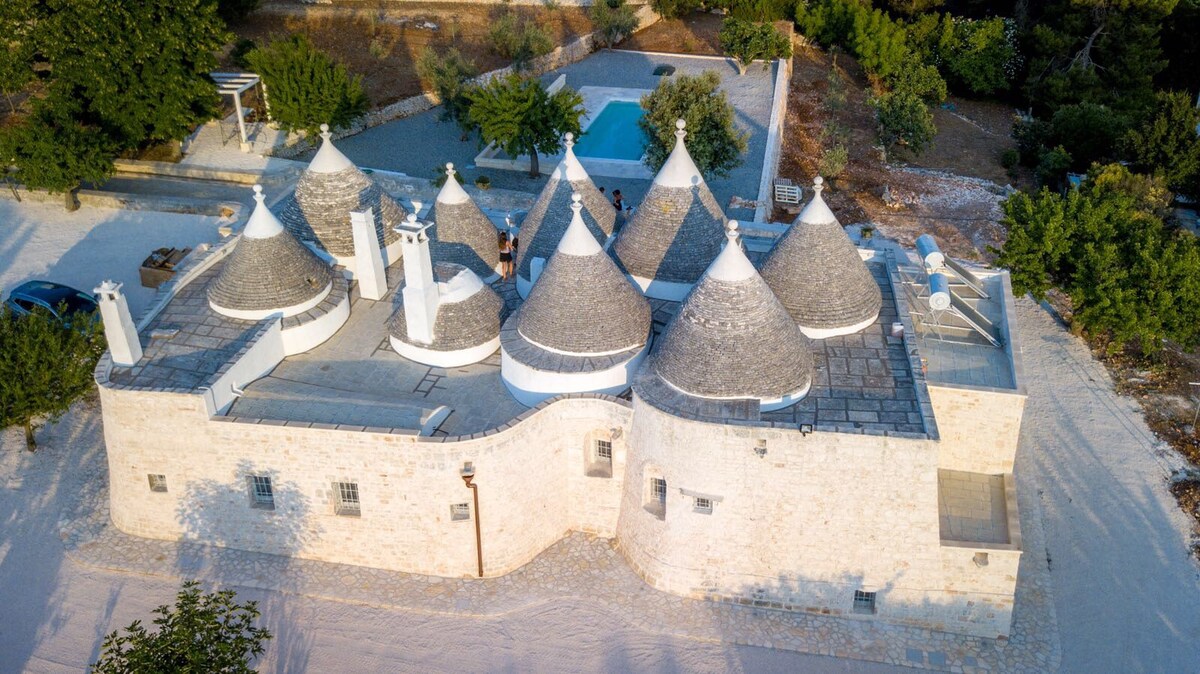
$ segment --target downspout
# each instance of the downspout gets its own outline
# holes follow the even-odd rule
[[[477,557],[478,573],[478,577],[482,578],[484,574],[481,537],[481,527],[479,513],[479,498],[477,485],[472,482],[475,474],[473,463],[466,462],[462,470],[461,476],[465,484],[473,493],[474,513]]]

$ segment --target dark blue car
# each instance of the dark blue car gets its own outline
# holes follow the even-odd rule
[[[91,295],[67,286],[47,281],[29,281],[14,289],[4,304],[15,314],[23,316],[31,313],[35,307],[41,307],[61,319],[82,312],[94,316],[99,305]],[[59,307],[65,303],[65,315],[60,315]]]

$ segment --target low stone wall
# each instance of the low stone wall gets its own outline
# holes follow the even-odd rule
[[[426,92],[369,112],[346,128],[335,130],[333,138],[338,139],[358,134],[370,128],[430,110],[442,102],[435,93]],[[577,38],[573,42],[558,47],[548,54],[532,59],[523,74],[538,76],[584,59],[596,49],[594,33]],[[283,158],[293,158],[314,148],[305,137],[293,134],[285,146],[271,149],[270,155]],[[642,29],[657,22],[660,18],[649,5],[639,5],[636,10]],[[504,77],[516,71],[511,65],[476,76],[471,82],[477,84],[483,84],[497,77]],[[517,4],[545,4],[540,0],[516,0]],[[590,0],[579,0],[563,4],[591,5]],[[512,0],[495,0],[495,4],[505,4]]]

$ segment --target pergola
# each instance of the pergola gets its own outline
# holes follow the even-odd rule
[[[245,116],[241,101],[241,95],[245,92],[252,89],[260,84],[260,78],[257,74],[247,73],[211,72],[210,76],[217,85],[219,94],[231,96],[235,107],[239,133],[243,151],[249,143],[245,122]]]

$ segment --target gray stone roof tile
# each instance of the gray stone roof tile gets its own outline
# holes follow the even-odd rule
[[[556,172],[550,179],[522,223],[519,236],[519,246],[516,268],[518,274],[527,280],[530,276],[530,265],[533,258],[538,257],[548,259],[554,252],[572,217],[570,206],[572,194],[577,192],[582,196],[584,222],[596,238],[602,242],[613,233],[616,219],[616,211],[610,200],[600,193],[590,178],[572,181],[559,179]]]
[[[435,226],[431,231],[431,255],[434,262],[448,262],[462,265],[470,269],[483,279],[493,276],[499,261],[498,230],[472,199],[459,203],[448,203],[436,202],[434,206],[433,219]]]
[[[679,283],[695,283],[720,251],[723,240],[725,215],[705,183],[692,187],[675,187],[653,184],[631,220],[620,232],[612,249],[625,271],[642,278]]]
[[[393,229],[404,220],[407,211],[388,195],[368,176],[356,167],[351,166],[340,171],[327,173],[305,170],[298,182],[294,193],[277,207],[279,218],[291,233],[302,240],[314,242],[332,254],[341,257],[354,255],[353,238],[349,212],[372,208],[376,222],[376,229],[381,246],[388,246],[400,237]]]
[[[408,339],[406,321],[402,299],[403,294],[398,288],[396,295],[402,301],[388,322],[389,335],[403,342],[434,351],[456,351],[481,345],[496,338],[500,331],[500,318],[503,302],[491,287],[484,285],[479,290],[460,302],[444,303],[439,305],[433,329],[434,340],[432,344],[417,343]],[[462,265],[443,262],[435,265],[435,279],[440,282],[447,282],[466,267]]]
[[[333,270],[310,250],[286,231],[281,231],[270,238],[240,237],[234,249],[222,266],[220,273],[208,284],[207,297],[212,304],[227,309],[243,311],[278,310],[302,304],[314,298],[328,287],[333,279]]]

